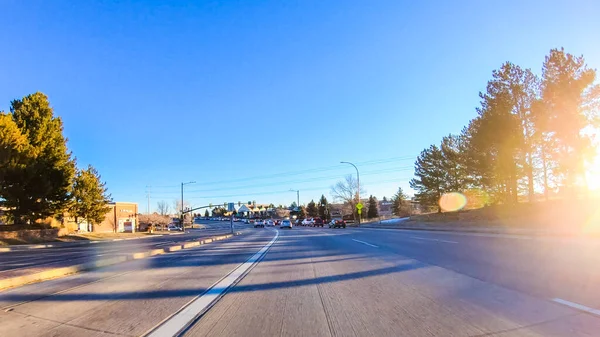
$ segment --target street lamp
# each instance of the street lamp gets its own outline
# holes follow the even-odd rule
[[[196,183],[195,181],[191,181],[189,182],[182,182],[181,185],[181,217],[180,219],[183,232],[185,230],[184,219],[184,185],[192,184]]]
[[[297,194],[297,205],[298,209],[300,207],[299,200],[299,192],[301,191],[297,190],[291,189],[288,191],[296,192]]]
[[[346,164],[348,164],[353,166],[356,170],[357,176],[357,189],[358,203],[360,203],[360,184],[359,171],[355,164],[348,162],[343,161],[339,163]],[[361,222],[361,217],[359,213],[358,222],[359,226]],[[354,210],[353,211],[354,213]]]

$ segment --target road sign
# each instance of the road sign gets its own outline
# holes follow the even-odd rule
[[[363,204],[362,203],[358,203],[356,206],[357,210],[359,210],[359,211],[363,208]]]
[[[358,215],[361,215],[362,213],[362,209],[358,209],[357,211]]]
[[[234,203],[228,203],[228,211],[231,212],[235,210]]]

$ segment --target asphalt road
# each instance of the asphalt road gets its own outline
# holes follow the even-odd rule
[[[599,241],[547,239],[468,234],[462,235],[396,230],[295,228],[291,230],[278,230],[279,236],[259,262],[213,306],[199,317],[184,333],[188,336],[600,336],[600,312],[585,312],[586,308],[600,308],[600,293],[592,288],[599,283]],[[95,271],[0,292],[0,335],[5,336],[139,336],[174,320],[179,309],[189,303],[187,311],[208,295],[191,302],[275,238],[275,229],[250,229],[245,235],[183,251],[125,263]],[[570,307],[577,304],[585,306],[578,309]]]
[[[13,275],[21,271],[25,272],[31,268],[52,267],[59,267],[88,262],[99,257],[111,257],[129,253],[165,247],[182,242],[231,232],[229,222],[206,222],[208,228],[202,229],[187,229],[185,233],[174,235],[151,236],[137,239],[117,241],[100,241],[92,242],[88,241],[63,243],[53,243],[53,247],[32,249],[24,247],[15,246],[13,251],[0,253],[0,278],[9,274]],[[249,227],[236,223],[236,228]]]

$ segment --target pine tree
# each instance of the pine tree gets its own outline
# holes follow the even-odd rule
[[[410,187],[416,191],[415,198],[420,204],[428,206],[436,206],[445,190],[447,176],[444,167],[442,151],[435,145],[431,145],[428,149],[423,150],[415,163],[415,177],[410,182]],[[441,212],[441,208],[438,207],[438,211]]]
[[[299,209],[299,211],[297,213],[298,218],[306,218],[307,214],[306,209],[304,206],[300,206]]]
[[[308,204],[306,210],[308,216],[310,217],[314,217],[318,216],[318,209],[313,199]]]
[[[472,121],[469,132],[470,150],[474,160],[469,161],[475,165],[473,171],[481,184],[495,197],[496,201],[517,203],[520,183],[526,176],[530,198],[533,198],[533,147],[534,121],[532,109],[536,99],[537,85],[537,80],[530,70],[524,70],[508,61],[500,69],[493,72],[493,78],[488,83],[486,93],[480,93],[481,101],[481,107],[477,109],[478,117]]]
[[[326,220],[330,217],[328,213],[329,206],[327,198],[323,195],[322,195],[319,201],[318,207],[318,211],[319,217],[320,217],[325,220]]]
[[[74,179],[72,192],[73,200],[69,211],[70,215],[74,217],[77,222],[86,221],[94,225],[101,223],[105,218],[106,214],[110,209],[107,205],[110,200],[110,196],[106,190],[105,183],[102,182],[98,173],[90,164],[86,170],[78,170]]]
[[[12,153],[18,149],[20,156],[11,157],[10,163],[0,163],[5,165],[0,170],[0,198],[4,199],[2,205],[6,207],[16,223],[31,223],[41,219],[61,214],[69,207],[71,184],[75,170],[75,165],[67,148],[61,118],[55,117],[46,96],[41,93],[36,93],[11,102],[11,112],[7,115],[2,114],[2,128],[11,131],[7,134],[1,133],[2,144],[6,142],[13,144],[10,150],[2,149],[3,154]],[[8,116],[14,123],[8,123]],[[19,132],[15,130],[14,125],[18,128]]]
[[[408,198],[408,197],[403,191],[401,187],[399,187],[397,192],[392,198],[392,214],[398,216],[406,215],[405,214],[404,209],[405,203]]]
[[[555,150],[551,157],[556,163],[556,168],[553,173],[567,188],[573,189],[579,180],[585,180],[585,164],[593,157],[594,153],[590,136],[581,131],[590,126],[597,126],[599,115],[597,107],[600,103],[600,86],[594,83],[596,76],[595,70],[588,68],[583,57],[577,57],[567,53],[562,49],[552,49],[546,58],[543,66],[542,95],[542,116],[538,116],[541,120],[544,127],[542,133],[553,138]]]
[[[378,203],[377,198],[371,195],[370,196],[368,200],[368,207],[367,216],[369,219],[376,218],[379,216],[378,211]]]
[[[204,217],[208,218],[210,216],[209,213],[208,208],[206,211],[205,209]]]

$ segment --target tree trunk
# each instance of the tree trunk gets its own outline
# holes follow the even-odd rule
[[[533,202],[535,197],[534,184],[534,173],[532,159],[532,155],[529,151],[527,154],[526,164],[527,166],[526,170],[528,181],[528,200],[529,202]]]
[[[544,145],[543,144],[541,148],[542,152],[542,158],[543,176],[544,196],[545,201],[548,201],[548,169],[547,164],[546,153]]]

